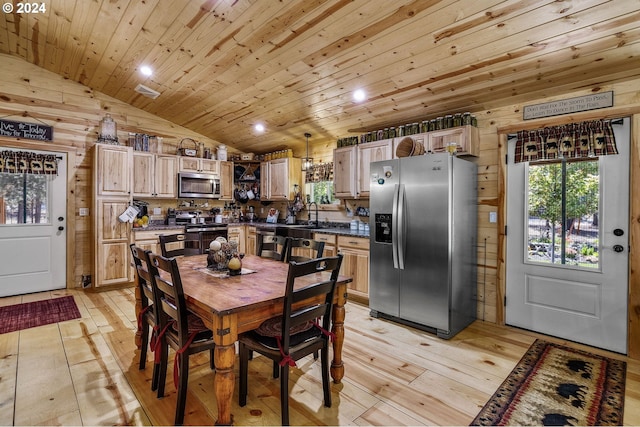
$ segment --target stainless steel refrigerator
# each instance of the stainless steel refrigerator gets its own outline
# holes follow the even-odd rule
[[[445,153],[410,157],[370,163],[370,271],[369,302],[372,316],[387,318],[431,331],[443,338],[451,338],[475,319],[476,309],[477,194],[477,168],[474,163]]]

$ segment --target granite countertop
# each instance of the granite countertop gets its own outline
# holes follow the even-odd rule
[[[341,226],[341,223],[329,223],[328,225],[317,228],[309,229],[314,233],[319,233],[366,238],[370,235],[368,231],[351,230],[348,223],[345,224],[348,226]],[[258,229],[265,230],[274,230],[281,227],[289,228],[297,228],[306,227],[306,224],[295,224],[293,225],[277,223],[278,224],[262,222],[231,222],[225,224],[229,226],[238,225],[243,225],[254,226]],[[146,227],[134,227],[132,231],[146,231],[169,230],[184,230],[184,226],[180,225],[150,224]]]
[[[369,238],[370,235],[368,231],[352,230],[347,222],[345,227],[340,225],[342,223],[329,223],[328,225],[310,229],[309,230],[314,233],[319,233],[366,238]],[[259,222],[257,223],[238,223],[242,224],[254,226],[258,229],[267,230],[273,230],[280,227],[291,228],[296,228],[307,227],[307,224],[293,224],[295,225],[266,223]]]

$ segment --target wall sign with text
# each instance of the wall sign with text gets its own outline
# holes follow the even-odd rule
[[[0,119],[0,136],[46,141],[53,141],[53,127],[45,125],[33,123],[10,121],[11,120]]]
[[[547,117],[585,111],[609,107],[613,107],[613,91],[566,99],[528,106],[524,106],[523,117],[524,120]]]

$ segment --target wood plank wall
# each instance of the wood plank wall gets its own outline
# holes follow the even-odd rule
[[[116,100],[14,57],[0,54],[2,69],[0,76],[0,116],[14,121],[43,122],[54,127],[54,142],[48,143],[0,137],[0,146],[8,146],[38,149],[59,149],[69,152],[69,172],[68,193],[70,204],[76,208],[68,214],[69,232],[75,225],[75,229],[68,237],[68,259],[73,267],[67,274],[67,287],[80,287],[81,276],[90,274],[92,257],[91,230],[91,216],[79,217],[78,208],[92,206],[91,151],[98,137],[100,121],[108,111],[117,123],[119,139],[125,141],[128,131],[163,136],[163,152],[175,154],[177,145],[182,138],[189,137],[213,148],[217,147],[217,142]]]
[[[0,116],[15,115],[10,119],[17,120],[26,112],[28,116],[54,126],[55,141],[50,145],[74,150],[75,158],[70,160],[74,181],[70,183],[75,205],[75,234],[68,239],[74,247],[71,253],[75,264],[68,286],[79,287],[81,275],[91,272],[90,217],[78,217],[77,208],[91,206],[90,151],[97,137],[99,122],[108,110],[117,121],[121,138],[129,131],[157,134],[165,137],[164,152],[174,153],[177,144],[182,137],[190,137],[215,148],[217,142],[196,134],[167,121],[146,113],[23,61],[6,55],[0,55],[4,70],[0,78]],[[625,108],[631,113],[640,108],[640,79],[561,95],[547,96],[489,110],[473,112],[478,118],[481,137],[480,156],[473,160],[478,166],[479,203],[478,214],[478,318],[497,323],[504,322],[501,300],[504,293],[503,253],[502,236],[504,213],[504,189],[503,162],[506,138],[501,139],[499,132],[530,125],[522,120],[522,106],[588,94],[594,91],[614,91],[615,109]],[[632,217],[632,252],[640,249],[638,220],[640,179],[636,175],[632,204],[635,210]],[[331,161],[335,140],[310,142],[311,156],[318,160]],[[633,302],[629,313],[637,312],[639,283],[636,272],[640,269],[638,261],[632,260],[630,288]],[[29,146],[31,142],[0,138],[0,145]],[[638,118],[633,123],[633,152],[639,155],[637,131]],[[639,314],[635,313],[630,321],[637,332],[635,340],[640,343]],[[490,211],[499,212],[499,223],[491,224],[488,220]],[[569,117],[553,118],[553,122],[583,119],[581,114]],[[306,153],[293,152],[297,158]]]

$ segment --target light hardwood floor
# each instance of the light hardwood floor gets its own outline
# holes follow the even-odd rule
[[[442,340],[428,333],[370,317],[365,306],[351,302],[347,304],[344,352],[345,377],[340,385],[332,384],[333,408],[323,407],[318,364],[311,357],[301,360],[291,374],[291,425],[467,425],[512,369],[533,341],[542,335],[478,321],[449,341]],[[169,371],[166,397],[160,400],[149,390],[152,355],[145,371],[138,371],[139,352],[133,343],[136,326],[133,288],[96,293],[77,291],[57,291],[0,299],[0,306],[72,294],[83,316],[79,319],[0,335],[0,425],[172,425],[176,396]],[[232,411],[236,425],[278,425],[280,421],[279,400],[279,381],[271,378],[271,364],[257,356],[250,364],[248,405],[243,408],[237,407],[237,384]],[[208,354],[192,357],[185,424],[210,425],[215,422],[217,410],[213,393],[213,374],[208,365]],[[640,425],[640,362],[628,360],[624,425]],[[600,350],[574,345],[613,357],[626,358]]]

